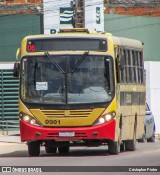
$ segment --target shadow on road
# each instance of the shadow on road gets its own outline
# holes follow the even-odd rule
[[[105,148],[96,148],[98,149],[92,148],[71,148],[69,153],[67,154],[59,154],[58,152],[56,153],[49,153],[49,154],[45,152],[45,150],[42,146],[41,151],[41,152],[39,156],[37,157],[63,157],[61,156],[66,157],[84,157],[88,156],[86,157],[92,156],[90,157],[99,156],[110,156],[108,152],[108,149],[107,148],[103,149]],[[0,153],[0,157],[29,157],[27,147],[27,145],[25,149],[24,145],[22,150],[22,148],[19,150],[13,151],[15,150],[11,151],[8,151],[8,154],[5,150],[6,153]],[[124,153],[126,152],[122,152],[120,154]],[[16,145],[19,146],[20,148],[20,145]]]

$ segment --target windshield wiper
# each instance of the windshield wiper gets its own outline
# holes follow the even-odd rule
[[[72,68],[69,72],[73,73],[78,67],[81,62],[88,56],[89,52],[90,51],[88,51],[84,52],[84,53],[80,59],[78,60],[73,69]]]
[[[59,71],[63,74],[65,74],[65,72],[61,67],[53,58],[48,52],[45,52],[45,53],[50,60],[52,61]]]

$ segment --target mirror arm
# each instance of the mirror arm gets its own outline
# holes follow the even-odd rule
[[[18,48],[16,54],[16,61],[14,65],[13,74],[14,77],[19,77],[20,65],[20,63],[18,61],[18,57],[20,52],[20,48]]]

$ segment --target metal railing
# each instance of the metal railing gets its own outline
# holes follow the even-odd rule
[[[0,121],[0,126],[1,130],[6,132],[8,136],[8,131],[9,131],[14,128],[15,129],[19,130],[19,121],[14,121],[2,120],[4,121]]]
[[[0,69],[0,131],[8,131],[15,130],[20,127],[19,126],[18,123],[19,123],[18,112],[18,90],[19,82],[18,78],[13,77],[13,69],[7,69],[3,68],[5,69]],[[3,67],[5,67],[4,65]]]

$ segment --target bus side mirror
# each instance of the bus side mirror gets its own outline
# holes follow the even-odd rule
[[[14,77],[19,77],[20,67],[20,63],[16,62],[14,65],[13,74]]]

